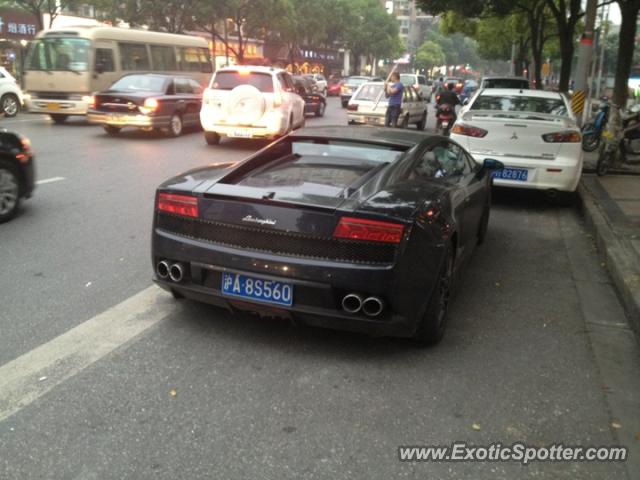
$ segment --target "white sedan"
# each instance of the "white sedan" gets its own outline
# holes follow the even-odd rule
[[[565,96],[555,92],[519,89],[485,89],[479,91],[464,109],[451,130],[451,138],[466,148],[480,165],[488,157],[499,159],[505,165],[505,169],[494,173],[494,185],[543,190],[553,197],[560,193],[575,192],[582,171],[583,157],[580,132]]]

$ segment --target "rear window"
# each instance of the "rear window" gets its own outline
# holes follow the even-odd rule
[[[334,140],[301,140],[285,140],[273,148],[283,150],[281,155],[267,167],[249,174],[239,181],[239,185],[259,188],[280,187],[288,191],[324,196],[336,196],[355,183],[370,171],[377,167],[393,161],[402,153],[403,149],[398,147]]]
[[[483,84],[483,88],[504,88],[525,89],[529,89],[529,82],[525,80],[521,79],[513,79],[506,78],[502,79],[488,79],[484,80]]]
[[[406,75],[400,75],[400,80],[403,85],[413,85],[417,83],[416,80],[416,76],[414,75],[408,75],[404,74]]]
[[[383,85],[363,85],[360,89],[355,98],[356,100],[369,101],[376,101],[379,99],[382,101],[386,101],[382,94],[383,92]]]
[[[471,110],[481,110],[511,112],[531,112],[561,116],[568,116],[565,102],[560,98],[545,98],[526,96],[507,96],[481,95],[476,100],[471,107]]]
[[[359,85],[369,80],[366,78],[350,77],[352,78],[348,78],[346,82],[347,83],[351,85]]]
[[[266,93],[273,92],[273,83],[272,76],[266,73],[252,72],[226,71],[216,73],[210,88],[222,90],[231,90],[240,85],[252,85],[260,91]]]
[[[165,86],[166,78],[152,75],[128,75],[115,82],[110,88],[110,90],[137,92],[135,91],[148,92],[152,92],[165,93]]]

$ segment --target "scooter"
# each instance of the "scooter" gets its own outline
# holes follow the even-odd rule
[[[454,118],[454,106],[447,104],[443,104],[438,106],[436,112],[436,117],[437,121],[436,126],[436,133],[447,136],[453,124]]]
[[[595,151],[600,145],[602,133],[607,124],[609,111],[609,105],[607,97],[603,97],[597,114],[593,122],[589,122],[582,127],[582,149],[587,152]]]
[[[629,157],[633,157],[634,164],[640,161],[640,105],[636,105],[630,109],[629,113],[623,116],[623,130],[619,140],[612,138],[606,137],[607,132],[603,132],[603,135],[607,140],[600,152],[596,168],[597,175],[602,176],[606,174],[610,168],[618,159],[618,163],[631,163]]]

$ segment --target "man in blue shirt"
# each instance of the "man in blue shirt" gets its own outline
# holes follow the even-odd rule
[[[400,76],[397,72],[393,72],[390,77],[392,83],[385,82],[384,89],[385,87],[385,93],[388,98],[388,105],[385,116],[385,127],[397,127],[398,120],[401,110],[404,86],[400,81]]]

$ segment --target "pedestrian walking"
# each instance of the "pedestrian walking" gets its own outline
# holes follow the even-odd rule
[[[385,116],[385,127],[397,127],[398,120],[401,110],[404,86],[400,81],[400,76],[398,72],[394,71],[390,76],[390,82],[385,82],[384,86],[385,94],[388,99],[388,105]]]

